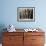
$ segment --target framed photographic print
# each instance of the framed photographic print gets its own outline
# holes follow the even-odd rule
[[[35,7],[18,7],[17,10],[17,20],[23,22],[31,22],[35,21]]]

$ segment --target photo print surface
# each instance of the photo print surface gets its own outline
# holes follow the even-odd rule
[[[17,11],[18,17],[18,21],[30,21],[30,22],[35,20],[35,8],[33,7],[18,7]]]

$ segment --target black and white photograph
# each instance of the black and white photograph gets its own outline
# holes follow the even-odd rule
[[[17,10],[17,20],[20,21],[28,21],[26,22],[31,21],[29,22],[34,21],[35,21],[35,7],[18,7]]]

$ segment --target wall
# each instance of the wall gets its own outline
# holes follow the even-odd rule
[[[0,0],[1,8],[0,23],[1,26],[1,24],[6,26],[10,24],[12,24],[17,28],[28,28],[31,27],[29,28],[33,27],[33,28],[37,27],[41,27],[46,28],[46,4],[45,6],[46,2],[45,0]],[[35,22],[17,22],[17,7],[35,7]]]

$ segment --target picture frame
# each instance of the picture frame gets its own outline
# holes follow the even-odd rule
[[[17,10],[17,21],[22,22],[34,22],[35,20],[35,7],[18,7]]]

